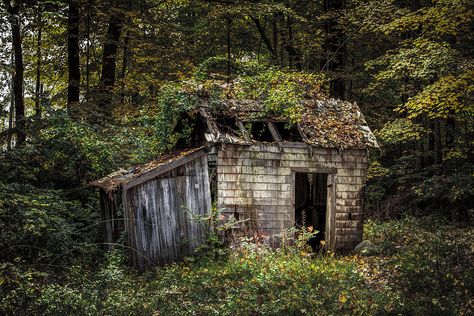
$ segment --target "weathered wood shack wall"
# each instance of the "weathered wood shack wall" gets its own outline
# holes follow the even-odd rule
[[[144,183],[140,184],[125,191],[123,196],[125,215],[128,219],[125,228],[128,233],[128,244],[131,248],[130,257],[133,265],[140,268],[153,264],[160,264],[174,261],[192,252],[203,240],[205,232],[200,222],[196,221],[193,217],[207,215],[211,207],[211,202],[207,160],[206,155],[196,159]]]
[[[262,143],[250,146],[234,145],[227,144],[218,151],[218,190],[217,194],[219,207],[229,214],[236,214],[240,219],[249,218],[251,222],[267,234],[275,234],[294,225],[294,172],[331,172],[335,174],[336,187],[335,192],[335,248],[339,250],[351,249],[362,240],[363,208],[363,194],[367,164],[367,150],[343,150],[339,152],[335,149],[313,148],[297,143],[283,143],[283,145]]]
[[[103,189],[100,189],[101,217],[103,239],[105,248],[109,250],[113,248],[114,244],[117,242],[120,237],[120,234],[123,232],[124,222],[123,216],[120,214],[121,200],[121,196],[120,192],[111,192],[110,194],[106,193]]]

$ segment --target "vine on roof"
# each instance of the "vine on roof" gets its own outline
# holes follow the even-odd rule
[[[186,80],[161,86],[159,97],[156,103],[147,109],[142,124],[149,129],[146,141],[154,145],[155,152],[164,152],[173,148],[179,140],[189,138],[193,130],[193,121],[185,115],[200,105],[202,101],[206,101],[209,106],[218,109],[226,106],[226,100],[234,99],[239,100],[253,100],[262,105],[263,111],[259,114],[263,117],[271,115],[288,118],[291,123],[300,122],[303,108],[301,101],[307,99],[322,98],[326,95],[327,87],[323,76],[318,74],[273,68],[261,69],[251,62],[233,63],[234,67],[239,75],[233,77],[228,83],[225,76],[218,72],[213,72],[213,62],[218,63],[217,70],[221,70],[221,60],[214,58],[198,68],[194,76]]]

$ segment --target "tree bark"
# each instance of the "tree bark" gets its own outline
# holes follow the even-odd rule
[[[230,80],[231,68],[231,23],[232,21],[230,16],[228,15],[226,16],[227,30],[227,36],[226,40],[227,48],[227,82],[231,81]]]
[[[37,119],[41,119],[41,66],[42,52],[41,48],[42,42],[42,14],[41,9],[38,14],[38,31],[36,53],[37,62],[36,65],[36,76],[35,99],[35,115]]]
[[[85,96],[86,102],[89,102],[90,98],[90,46],[91,38],[90,40],[91,26],[91,13],[93,2],[92,0],[88,0],[87,9],[86,31],[86,92]]]
[[[289,56],[289,65],[291,69],[295,65],[296,69],[300,70],[302,69],[301,58],[300,54],[296,48],[294,46],[293,32],[292,21],[290,16],[288,16],[287,19],[288,36],[288,40],[287,44],[285,48]]]
[[[254,22],[263,42],[265,43],[265,45],[270,53],[272,57],[272,61],[277,62],[277,60],[278,60],[276,51],[273,46],[269,38],[266,34],[265,32],[265,28],[261,26],[260,20],[257,18],[251,17],[251,18]]]
[[[333,78],[330,84],[330,90],[332,94],[342,99],[345,99],[345,83],[340,73],[344,68],[345,64],[346,46],[345,42],[346,42],[344,34],[342,30],[338,25],[336,18],[331,17],[327,19],[326,18],[325,27],[326,38],[324,44],[324,48],[326,52],[326,60],[323,60],[322,70],[326,69],[331,73]],[[323,5],[325,14],[334,14],[334,12],[344,9],[345,5],[345,0],[324,0]]]
[[[130,37],[129,31],[127,31],[125,37],[124,42],[122,63],[122,67],[120,76],[121,84],[121,91],[120,100],[123,105],[125,98],[125,84],[124,80],[127,72],[128,62],[129,47]]]
[[[68,93],[68,113],[73,117],[77,116],[80,93],[80,64],[79,31],[79,5],[78,0],[69,0],[68,21]]]
[[[274,60],[277,65],[279,62],[279,55],[278,46],[279,41],[278,30],[278,21],[279,15],[276,13],[273,18],[272,23],[272,28],[273,42]]]
[[[11,26],[12,43],[15,65],[15,73],[13,79],[13,90],[15,105],[15,124],[17,131],[17,144],[21,145],[26,141],[25,126],[25,108],[23,95],[24,73],[22,46],[22,41],[20,28],[19,11],[19,5],[17,1],[12,3],[8,0],[4,0],[5,5],[9,14],[9,18]]]
[[[15,99],[13,85],[14,80],[14,76],[13,75],[10,84],[10,104],[9,113],[8,130],[12,130],[13,128],[14,110],[15,112],[14,106],[15,108]],[[7,150],[11,150],[12,146],[12,133],[7,134]],[[12,70],[14,67],[14,57],[12,53],[11,58],[11,64]]]
[[[105,41],[103,47],[102,68],[101,77],[99,85],[99,101],[98,99],[99,110],[103,116],[102,118],[107,121],[111,118],[113,107],[113,96],[112,91],[115,85],[115,79],[118,44],[120,39],[124,20],[123,14],[119,12],[115,9],[110,18]]]
[[[441,164],[442,162],[442,149],[441,128],[441,123],[440,119],[435,119],[434,124],[433,134],[434,138],[434,163],[437,164]]]

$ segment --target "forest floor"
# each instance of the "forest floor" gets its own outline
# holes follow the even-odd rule
[[[1,307],[14,313],[61,315],[77,314],[106,315],[363,315],[474,315],[474,227],[454,224],[433,216],[421,218],[412,217],[384,222],[370,221],[365,225],[365,239],[373,242],[374,246],[365,254],[340,256],[332,254],[316,255],[309,252],[302,243],[275,251],[250,242],[243,242],[236,248],[230,251],[219,248],[209,249],[200,256],[186,259],[182,262],[152,269],[142,274],[125,267],[122,252],[111,251],[104,262],[96,267],[71,266],[63,275],[24,278],[22,285],[7,293],[0,299]]]

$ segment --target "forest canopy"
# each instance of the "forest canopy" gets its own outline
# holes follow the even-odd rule
[[[147,162],[173,149],[178,142],[188,139],[193,131],[192,122],[183,115],[196,107],[204,100],[211,106],[226,107],[225,99],[256,100],[262,105],[262,114],[283,115],[293,124],[301,122],[303,115],[302,100],[334,98],[357,104],[381,147],[371,150],[365,195],[365,216],[378,220],[437,214],[442,227],[453,228],[449,222],[472,223],[474,203],[474,2],[470,0],[324,0],[317,1],[275,0],[0,0],[0,213],[1,285],[7,294],[0,299],[0,311],[17,312],[23,305],[38,313],[44,312],[50,299],[57,303],[56,286],[64,292],[83,275],[95,275],[100,282],[86,282],[94,304],[83,297],[85,305],[111,312],[117,306],[101,297],[102,289],[120,278],[125,288],[132,283],[118,267],[122,258],[120,253],[105,255],[98,235],[99,203],[96,192],[86,184],[116,170]],[[423,243],[403,257],[390,243],[384,245],[406,264],[403,268],[411,271],[411,259],[422,260],[425,246],[434,251],[434,245]],[[448,233],[443,247],[451,247],[449,238],[459,238],[465,250],[469,234],[464,231],[458,235]],[[394,237],[403,227],[373,224]],[[409,225],[432,237],[434,233],[421,224],[405,220]],[[374,299],[388,299],[386,312],[395,306],[393,297],[380,297],[370,291]],[[286,258],[280,258],[295,268],[301,261]],[[469,286],[470,269],[460,270]],[[79,294],[71,290],[70,301],[78,301]],[[352,266],[344,266],[344,272],[350,279]],[[269,267],[267,262],[258,261],[263,271]],[[446,290],[453,299],[463,295]],[[460,259],[447,256],[450,265]],[[335,297],[347,300],[346,294],[337,293]],[[383,240],[383,233],[376,231],[377,240]],[[113,307],[101,307],[101,302],[109,302]],[[445,284],[456,284],[452,275]],[[425,311],[434,303],[428,299]],[[233,270],[238,261],[228,263]],[[165,278],[163,284],[176,285]],[[436,237],[446,233],[436,230]]]

